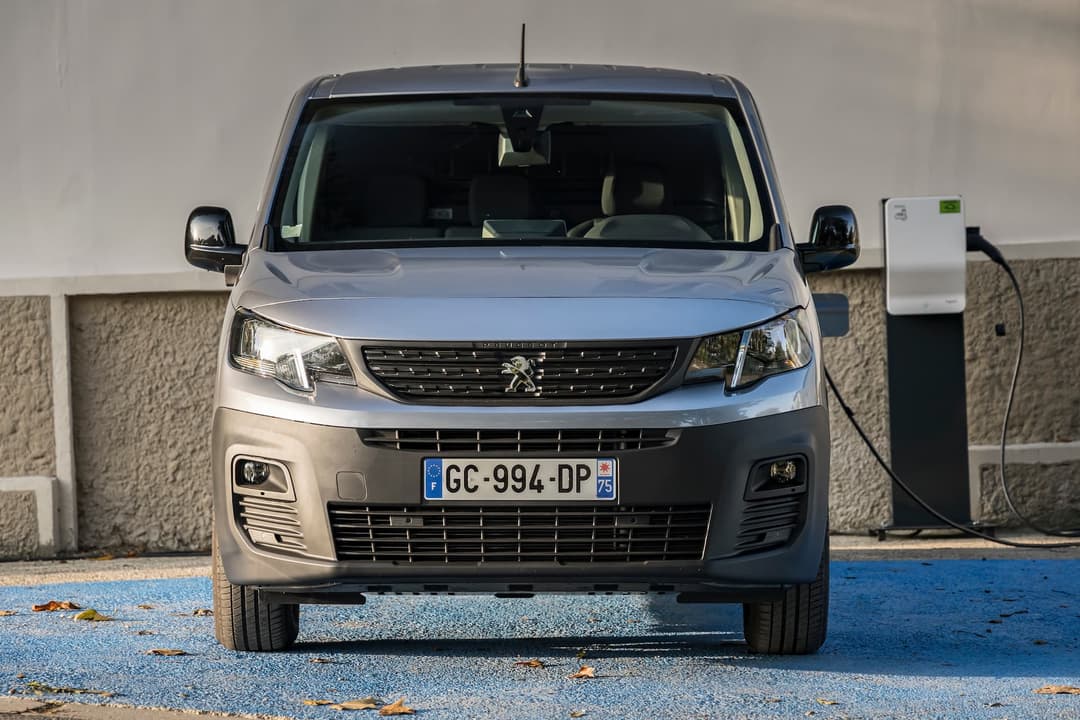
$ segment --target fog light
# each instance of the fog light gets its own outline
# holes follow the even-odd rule
[[[246,460],[242,462],[241,471],[242,480],[239,480],[240,484],[249,485],[259,485],[267,481],[270,475],[270,467],[267,463],[250,460]]]
[[[797,464],[792,460],[784,460],[771,463],[769,470],[769,478],[782,486],[797,481],[798,468]]]

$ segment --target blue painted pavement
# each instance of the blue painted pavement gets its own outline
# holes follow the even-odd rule
[[[1046,684],[1080,685],[1080,560],[992,560],[916,562],[833,562],[830,640],[817,656],[774,658],[750,655],[741,642],[741,612],[736,606],[679,606],[671,596],[552,596],[526,600],[500,600],[488,597],[373,597],[362,607],[303,607],[300,643],[292,653],[270,655],[230,653],[213,642],[213,618],[192,616],[193,610],[211,605],[208,579],[109,582],[0,588],[0,608],[19,612],[0,619],[0,690],[25,691],[29,681],[110,691],[115,697],[59,696],[55,699],[309,718],[342,718],[341,711],[303,705],[303,699],[347,700],[373,695],[388,701],[404,696],[421,718],[566,718],[580,710],[586,718],[767,718],[812,716],[816,718],[1080,718],[1080,696],[1038,696],[1031,691]],[[68,599],[117,618],[105,623],[72,622],[72,612],[31,613],[31,604]],[[568,680],[582,662],[595,667],[598,680]],[[148,657],[150,648],[178,648],[191,654],[183,657]],[[535,658],[547,664],[539,669],[513,666],[515,661]]]

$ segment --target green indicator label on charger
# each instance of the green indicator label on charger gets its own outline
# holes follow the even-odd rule
[[[952,200],[940,200],[939,210],[940,214],[957,214],[961,212],[961,201],[957,198]]]

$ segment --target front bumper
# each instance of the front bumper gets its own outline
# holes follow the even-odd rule
[[[365,592],[595,592],[662,591],[694,592],[739,599],[776,591],[792,583],[810,582],[816,576],[827,529],[829,438],[827,411],[820,406],[753,419],[677,430],[677,441],[665,447],[605,452],[619,461],[619,507],[706,504],[712,506],[701,557],[674,561],[557,563],[528,561],[426,563],[338,560],[328,507],[344,502],[375,509],[422,507],[422,459],[437,453],[379,448],[365,444],[358,429],[310,424],[221,408],[215,412],[213,438],[215,529],[226,574],[232,582],[303,597],[347,599]],[[747,497],[750,473],[763,460],[799,455],[805,462],[805,491],[797,494],[797,519],[772,533],[747,546],[747,529],[761,522],[760,502]],[[289,486],[279,493],[237,489],[232,480],[237,457],[265,458],[285,469]],[[275,548],[272,533],[252,542],[250,512],[253,508],[258,524],[272,528],[276,518],[290,534]]]

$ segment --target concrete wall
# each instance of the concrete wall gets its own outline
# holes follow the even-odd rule
[[[39,539],[37,523],[37,507],[35,495],[32,491],[10,491],[0,491],[0,554],[0,558],[19,558],[32,556],[37,553],[39,546]]]
[[[70,299],[71,355],[80,534],[82,549],[194,550],[209,547],[210,517],[208,433],[213,389],[213,368],[225,294],[164,293],[126,296],[83,296]],[[1026,293],[1029,316],[1028,348],[1009,443],[1080,441],[1080,397],[1062,375],[1072,347],[1080,346],[1080,317],[1061,309],[1080,306],[1072,280],[1080,274],[1080,260],[1020,261],[1014,265]],[[851,303],[851,333],[845,337],[826,340],[826,360],[847,399],[879,447],[888,455],[888,431],[883,296],[880,270],[840,272],[811,278],[815,291],[847,293]],[[996,444],[1016,340],[1013,299],[998,267],[984,262],[969,263],[969,308],[966,320],[969,434],[973,445]],[[836,403],[831,404],[833,434],[832,521],[835,531],[862,531],[890,521],[890,483],[848,426]],[[1048,523],[1080,525],[1080,461],[1043,465],[1010,464],[1018,503]],[[1000,500],[995,464],[981,469],[983,515],[989,521],[1011,523]],[[1012,334],[997,338],[993,326],[1004,319]],[[45,434],[47,409],[38,409],[38,434]],[[16,513],[9,501],[0,510]],[[932,356],[928,355],[926,371],[932,371]]]
[[[1027,330],[1026,347],[1008,438],[1009,444],[1066,443],[1080,441],[1080,394],[1070,379],[1069,358],[1080,342],[1080,291],[1075,280],[1080,270],[1079,260],[1017,261],[1012,263],[1025,294]],[[1000,437],[1001,423],[1015,355],[1018,326],[1012,289],[1000,268],[988,262],[968,263],[968,302],[965,323],[969,441],[972,445],[997,445]],[[851,331],[848,337],[825,339],[826,362],[850,406],[879,449],[888,457],[888,398],[886,375],[883,290],[881,270],[842,272],[811,277],[811,284],[816,292],[842,292],[850,297]],[[888,480],[850,428],[837,403],[831,402],[830,412],[833,431],[832,520],[834,529],[858,531],[890,521],[891,488]],[[1017,500],[1031,513],[1054,525],[1080,525],[1080,461],[1043,466],[1008,465]],[[987,522],[1016,524],[1006,512],[998,490],[996,462],[982,470],[982,515]],[[1005,321],[1009,335],[997,338],[996,323]],[[921,372],[933,372],[932,351],[928,347],[927,364]],[[927,432],[933,432],[933,419],[928,419]]]
[[[0,341],[0,422],[0,476],[52,475],[54,463],[53,420],[51,376],[49,299],[44,297],[0,298],[0,328],[3,332]]]
[[[143,550],[198,550],[210,547],[209,439],[217,345],[226,299],[224,294],[160,294],[132,296],[83,296],[70,300],[72,383],[80,536],[82,548],[133,548]]]
[[[749,83],[763,113],[795,227],[803,234],[817,205],[834,202],[850,203],[865,221],[877,217],[881,197],[963,192],[969,217],[1007,244],[1044,241],[1080,247],[1080,93],[1080,8],[1074,0],[733,0],[593,0],[471,0],[467,3],[432,0],[228,0],[7,0],[0,5],[0,97],[7,98],[0,146],[0,215],[10,231],[0,234],[0,279],[184,273],[198,286],[179,252],[179,227],[195,204],[220,204],[232,209],[241,237],[248,231],[285,106],[296,87],[315,75],[397,65],[512,61],[517,59],[519,22],[529,23],[528,58],[534,62],[584,62],[663,66],[732,74]],[[863,222],[868,263],[879,258],[878,222]]]

